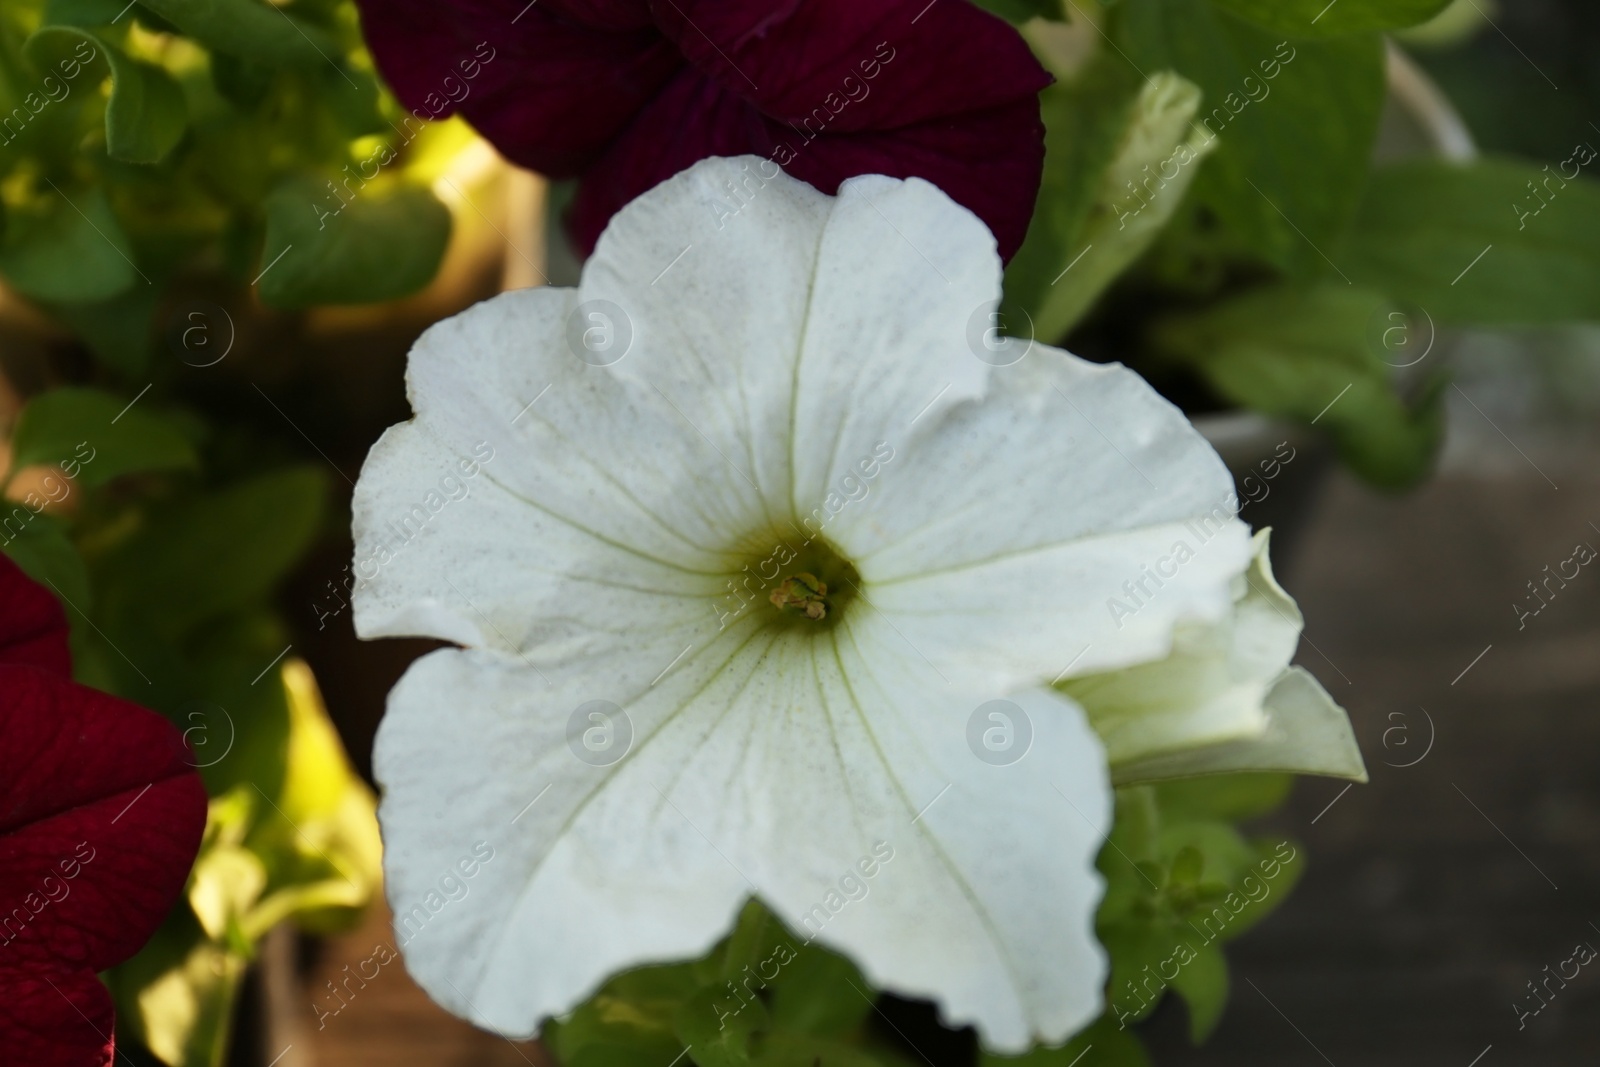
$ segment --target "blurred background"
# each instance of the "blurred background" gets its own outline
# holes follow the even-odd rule
[[[1274,528],[1277,571],[1309,621],[1298,659],[1350,710],[1372,775],[1368,785],[1299,779],[1284,807],[1249,828],[1305,843],[1309,870],[1284,904],[1227,950],[1232,969],[1228,1010],[1208,1043],[1191,1046],[1184,1005],[1172,996],[1138,1028],[1156,1065],[1326,1064],[1559,1067],[1600,1062],[1600,968],[1544,985],[1583,942],[1600,947],[1600,568],[1546,583],[1581,544],[1600,548],[1600,328],[1566,325],[1508,331],[1439,329],[1413,380],[1441,371],[1445,436],[1431,477],[1404,491],[1381,491],[1347,471],[1315,429],[1266,421],[1205,423],[1240,471],[1271,455],[1281,432],[1307,450],[1242,517]],[[308,805],[290,834],[261,813],[223,808],[238,782],[212,774],[214,876],[260,866],[258,893],[226,914],[184,913],[162,933],[165,956],[112,981],[124,1016],[177,1027],[197,1048],[161,1052],[166,1060],[257,1067],[548,1064],[544,1050],[483,1033],[437,1009],[394,962],[348,996],[350,972],[391,937],[372,852],[370,747],[389,687],[429,642],[357,642],[343,595],[350,559],[348,494],[371,442],[409,414],[401,378],[405,351],[424,326],[502,288],[577,277],[554,220],[570,190],[508,167],[458,121],[434,126],[405,160],[406,180],[432,197],[416,217],[450,216],[431,259],[385,290],[357,291],[356,307],[322,307],[305,293],[346,279],[290,278],[264,303],[240,283],[268,276],[241,248],[276,244],[270,195],[251,229],[217,223],[205,270],[173,269],[171,291],[138,312],[155,341],[152,380],[217,424],[210,431],[176,419],[169,468],[208,461],[203,485],[126,481],[63,517],[99,603],[89,611],[138,657],[143,604],[115,584],[113,565],[164,568],[247,550],[271,579],[241,588],[222,614],[183,620],[228,680],[205,692],[172,693],[169,715],[251,706],[237,694],[260,665],[283,670],[282,688],[251,713],[280,726],[268,765],[290,794],[296,772],[349,789]],[[1600,10],[1585,0],[1461,0],[1431,25],[1399,34],[1405,52],[1451,102],[1479,150],[1544,163],[1569,157],[1575,137],[1600,144]],[[40,289],[0,293],[0,425],[15,431],[29,400],[60,385],[111,383],[133,398],[145,369],[113,340],[130,310],[114,303],[76,306]],[[923,1007],[890,1003],[874,1025],[929,1067],[971,1063],[970,1035],[939,1039]],[[312,155],[306,117],[287,103],[247,130],[224,129],[208,167],[283,135]],[[190,524],[162,527],[168,557],[147,546],[97,555],[138,517],[181,507]],[[120,188],[116,204],[157,227],[173,188]],[[300,471],[306,485],[264,496],[223,497],[274,466]],[[120,665],[92,636],[76,636],[78,657],[113,691]],[[361,45],[348,5],[310,0],[352,55]],[[332,168],[371,117],[358,115],[318,159],[260,167]],[[235,103],[279,99],[244,69],[217,81]],[[1214,414],[1218,399],[1181,376],[1162,384],[1192,411]],[[1392,98],[1381,148],[1416,140]],[[1070,345],[1092,355],[1117,339],[1091,320]],[[144,266],[159,260],[168,235],[133,232]],[[231,516],[214,539],[183,539],[204,516]],[[338,67],[379,99],[371,67]],[[152,37],[141,48],[170,50],[179,70],[184,46]],[[330,723],[344,746],[306,741]],[[309,827],[328,870],[300,843]],[[160,1062],[130,1041],[132,1063]],[[0,275],[18,262],[0,249]],[[53,540],[37,558],[61,560]]]

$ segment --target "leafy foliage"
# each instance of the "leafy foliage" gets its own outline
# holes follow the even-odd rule
[[[122,475],[149,471],[197,469],[199,462],[195,447],[183,431],[170,421],[137,408],[113,394],[93,389],[66,387],[41,394],[32,401],[18,421],[11,441],[13,470],[39,465],[58,465],[86,487],[101,486]]]
[[[1274,775],[1234,775],[1118,790],[1115,824],[1098,864],[1108,883],[1097,919],[1097,932],[1112,958],[1107,1015],[1100,1026],[1113,1025],[1119,1031],[1150,1013],[1169,989],[1176,991],[1188,1006],[1191,1040],[1203,1042],[1219,1020],[1228,994],[1227,966],[1220,946],[1258,923],[1287,896],[1305,867],[1300,850],[1292,841],[1267,839],[1247,840],[1233,825],[1234,820],[1274,808],[1287,792],[1288,778]]]
[[[78,679],[165,712],[183,731],[213,800],[207,834],[185,898],[145,951],[107,976],[128,1031],[175,1067],[221,1064],[227,1052],[235,999],[258,938],[285,918],[320,930],[350,923],[376,891],[380,867],[374,797],[350,767],[305,663],[283,656],[287,640],[271,600],[280,583],[322,531],[328,478],[317,468],[287,465],[211,487],[198,480],[208,442],[195,419],[177,410],[159,410],[152,399],[71,386],[41,393],[24,408],[13,433],[9,493],[19,497],[0,541],[30,574],[52,586],[68,604]]]
[[[1443,323],[1479,326],[1512,326],[1600,318],[1600,182],[1581,173],[1579,160],[1596,156],[1580,150],[1561,163],[1540,167],[1510,160],[1490,159],[1470,166],[1428,161],[1385,167],[1375,172],[1351,229],[1336,255],[1353,280],[1415,303]]]
[[[1400,334],[1423,329],[1386,297],[1332,282],[1315,287],[1271,286],[1250,290],[1194,314],[1173,316],[1160,323],[1154,334],[1157,347],[1194,367],[1220,395],[1244,407],[1327,427],[1351,468],[1377,486],[1403,487],[1423,478],[1442,439],[1443,423],[1437,383],[1424,389],[1413,404],[1401,399],[1392,382],[1397,361],[1385,361]]]
[[[702,1067],[810,1067],[819,1061],[844,1067],[908,1067],[913,1060],[878,1035],[869,1024],[874,1007],[867,981],[848,960],[792,934],[759,901],[748,901],[732,933],[704,957],[694,962],[642,968],[617,976],[569,1017],[547,1029],[545,1037],[562,1062],[572,1067],[594,1067],[671,1060],[680,1055]]]
[[[434,276],[449,232],[448,213],[428,189],[406,177],[408,145],[385,118],[398,114],[398,105],[381,97],[361,44],[350,5],[311,0],[276,6],[252,0],[157,0],[129,7],[90,0],[24,0],[0,18],[0,130],[0,188],[7,224],[0,245],[0,277],[17,291],[42,302],[104,352],[125,336],[147,337],[157,295],[186,271],[224,266],[239,287],[250,285],[290,241],[301,238],[299,254],[268,275],[263,297],[281,306],[381,301],[413,292]],[[290,213],[278,192],[367,166],[350,211],[319,230],[314,199],[307,197]],[[137,290],[147,298],[118,303],[116,322],[104,322],[108,302]],[[372,164],[374,134],[393,141],[380,168]],[[123,352],[112,363],[133,366],[138,358]]]
[[[1384,92],[1382,48],[1375,34],[1289,42],[1275,33],[1244,23],[1205,0],[1127,0],[1112,31],[1131,62],[1147,73],[1169,68],[1198,85],[1204,96],[1196,122],[1220,143],[1197,179],[1193,195],[1242,237],[1256,255],[1272,265],[1301,276],[1327,268],[1318,251],[1342,230],[1356,209],[1375,138]]]
[[[421,287],[432,277],[450,236],[450,214],[427,189],[405,185],[354,196],[348,206],[341,198],[344,192],[333,193],[309,179],[294,179],[274,191],[266,201],[267,221],[265,247],[282,250],[282,259],[263,275],[260,290],[263,301],[282,308],[372,301],[400,297]]]
[[[21,294],[45,301],[94,302],[112,298],[132,287],[139,278],[131,244],[103,189],[79,190],[75,198],[57,188],[52,199],[41,192],[38,197],[21,204],[6,204],[6,230],[0,248],[0,275]]]
[[[1074,69],[1055,57],[1062,80],[1043,95],[1048,150],[1040,202],[1026,242],[1007,270],[1003,326],[1018,334],[1031,322],[1039,339],[1112,358],[1219,402],[1319,426],[1352,469],[1375,485],[1399,489],[1426,476],[1443,434],[1439,358],[1420,367],[1444,326],[1530,326],[1595,319],[1600,312],[1600,189],[1587,171],[1595,152],[1581,143],[1561,163],[1538,166],[1498,158],[1467,164],[1420,159],[1373,168],[1374,139],[1385,90],[1381,30],[1423,22],[1445,6],[1440,1],[1263,3],[1256,0],[1127,0],[1098,10],[1097,49]],[[1174,74],[1199,89],[1187,154],[1150,154],[1143,169],[1128,148],[1142,120],[1138,101]],[[1135,233],[1136,225],[1153,220],[1159,234]]]
[[[1096,928],[1112,959],[1107,1013],[1064,1045],[1012,1057],[980,1052],[979,1067],[1067,1067],[1093,1045],[1097,1062],[1113,1067],[1147,1067],[1149,1061],[1129,1024],[1146,1017],[1169,987],[1189,1005],[1192,1035],[1198,1044],[1213,1029],[1227,1000],[1227,966],[1220,947],[1261,920],[1287,896],[1305,864],[1296,844],[1274,839],[1246,840],[1232,824],[1262,814],[1282,803],[1292,779],[1281,775],[1229,775],[1118,790],[1115,826],[1097,862],[1108,885]],[[875,1026],[874,996],[865,978],[850,961],[792,934],[758,900],[746,905],[732,933],[707,955],[691,962],[641,968],[617,976],[570,1016],[546,1029],[545,1039],[564,1065],[584,1067],[671,1061],[680,1055],[702,1067],[814,1067],[815,1062],[851,1067],[909,1067],[920,1056],[894,1028]],[[1164,981],[1158,972],[1173,961],[1180,945],[1194,946],[1193,956]]]
[[[46,25],[26,42],[27,53],[40,69],[68,70],[77,58],[91,64],[87,77],[108,72],[113,86],[104,110],[106,152],[112,159],[132,163],[157,164],[179,143],[187,123],[186,105],[179,85],[160,65],[132,59],[118,47],[85,30],[75,27]]]
[[[0,547],[67,602],[78,679],[163,712],[185,732],[213,800],[205,845],[181,905],[142,954],[105,976],[118,1002],[124,1040],[177,1067],[204,1067],[224,1062],[241,979],[265,931],[286,919],[317,931],[349,924],[376,892],[380,866],[373,796],[351,769],[305,664],[285,654],[292,638],[274,602],[287,576],[328,529],[326,469],[295,463],[296,448],[180,401],[175,359],[151,366],[157,316],[198,278],[238,306],[278,249],[273,238],[302,241],[305,261],[287,258],[262,282],[261,297],[296,307],[390,299],[421,289],[434,275],[449,235],[449,214],[412,170],[424,153],[387,123],[399,108],[380,93],[360,41],[353,7],[337,0],[112,3],[107,0],[21,0],[0,10],[0,302],[11,324],[19,296],[78,336],[87,362],[6,363],[31,392],[0,455],[5,502]],[[321,233],[309,198],[291,218],[280,191],[364,166],[365,176]],[[376,134],[391,138],[375,171]]]
[[[1125,64],[1099,61],[1078,80],[1046,90],[1042,105],[1047,115],[1047,166],[1038,209],[1026,240],[1007,272],[1006,320],[1014,331],[1025,314],[1033,332],[1047,338],[1059,337],[1080,320],[1105,289],[1147,248],[1177,207],[1208,148],[1188,132],[1200,96],[1193,85],[1166,71],[1138,86]]]
[[[1451,0],[1342,0],[1331,5],[1324,0],[1215,0],[1218,7],[1271,31],[1298,36],[1336,35],[1398,29],[1423,23],[1448,7]]]
[[[975,0],[979,6],[1015,23],[1023,23],[1033,18],[1041,18],[1058,21],[1063,19],[1064,0]]]

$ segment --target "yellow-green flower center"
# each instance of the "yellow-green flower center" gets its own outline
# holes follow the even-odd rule
[[[765,533],[751,536],[732,557],[742,563],[728,580],[724,594],[717,600],[716,611],[723,625],[752,614],[767,624],[815,631],[836,626],[860,591],[861,579],[855,567],[820,535],[806,539],[792,532],[787,536]]]

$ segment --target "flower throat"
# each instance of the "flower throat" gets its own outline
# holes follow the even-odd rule
[[[855,567],[824,539],[818,536],[805,541],[772,537],[765,540],[772,547],[754,556],[728,581],[728,591],[715,606],[722,627],[749,613],[754,613],[768,625],[818,631],[836,626],[859,591],[860,577]]]

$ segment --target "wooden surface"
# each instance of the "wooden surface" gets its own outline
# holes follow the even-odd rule
[[[1284,580],[1310,620],[1299,657],[1352,712],[1373,779],[1342,794],[1339,783],[1309,779],[1297,785],[1290,806],[1268,822],[1308,844],[1311,867],[1290,901],[1230,949],[1235,989],[1225,1019],[1208,1046],[1188,1047],[1181,1007],[1169,1002],[1144,1029],[1159,1067],[1330,1064],[1340,1067],[1589,1067],[1600,1062],[1600,965],[1590,965],[1520,1032],[1512,1002],[1586,939],[1599,948],[1600,844],[1600,563],[1587,567],[1519,632],[1512,603],[1583,540],[1600,548],[1600,468],[1593,452],[1539,458],[1558,490],[1491,434],[1503,462],[1465,465],[1408,497],[1380,497],[1337,475],[1324,489]],[[434,1007],[394,963],[309,1039],[318,1066],[544,1067],[536,1049],[477,1032]],[[387,938],[386,916],[376,914],[363,932],[337,944],[315,978],[315,987]],[[1095,1067],[1093,1050],[1077,1067]]]
[[[1568,958],[1577,942],[1600,944],[1600,563],[1586,567],[1520,630],[1511,604],[1581,541],[1600,548],[1600,464],[1571,455],[1565,465],[1541,461],[1560,489],[1513,455],[1501,474],[1485,478],[1457,472],[1406,498],[1380,498],[1340,478],[1322,495],[1314,523],[1285,579],[1310,620],[1299,658],[1351,711],[1373,780],[1344,794],[1339,783],[1302,779],[1289,807],[1268,822],[1307,842],[1311,866],[1288,904],[1230,949],[1234,987],[1227,1016],[1207,1047],[1190,1049],[1182,1033],[1183,1014],[1170,1004],[1148,1029],[1160,1067],[1329,1063],[1343,1067],[1469,1067],[1559,1067],[1600,1064],[1600,961],[1587,967],[1521,1030],[1513,1003]],[[1431,715],[1434,748],[1412,767],[1426,749]]]
[[[376,949],[394,945],[387,906],[374,907],[359,930],[321,947],[310,970],[302,1030],[309,1049],[304,1067],[535,1067],[551,1067],[537,1043],[512,1041],[480,1030],[440,1009],[406,974],[401,959],[381,963],[387,956]],[[377,977],[362,984],[359,974],[377,970]],[[342,996],[328,990],[330,980]]]

